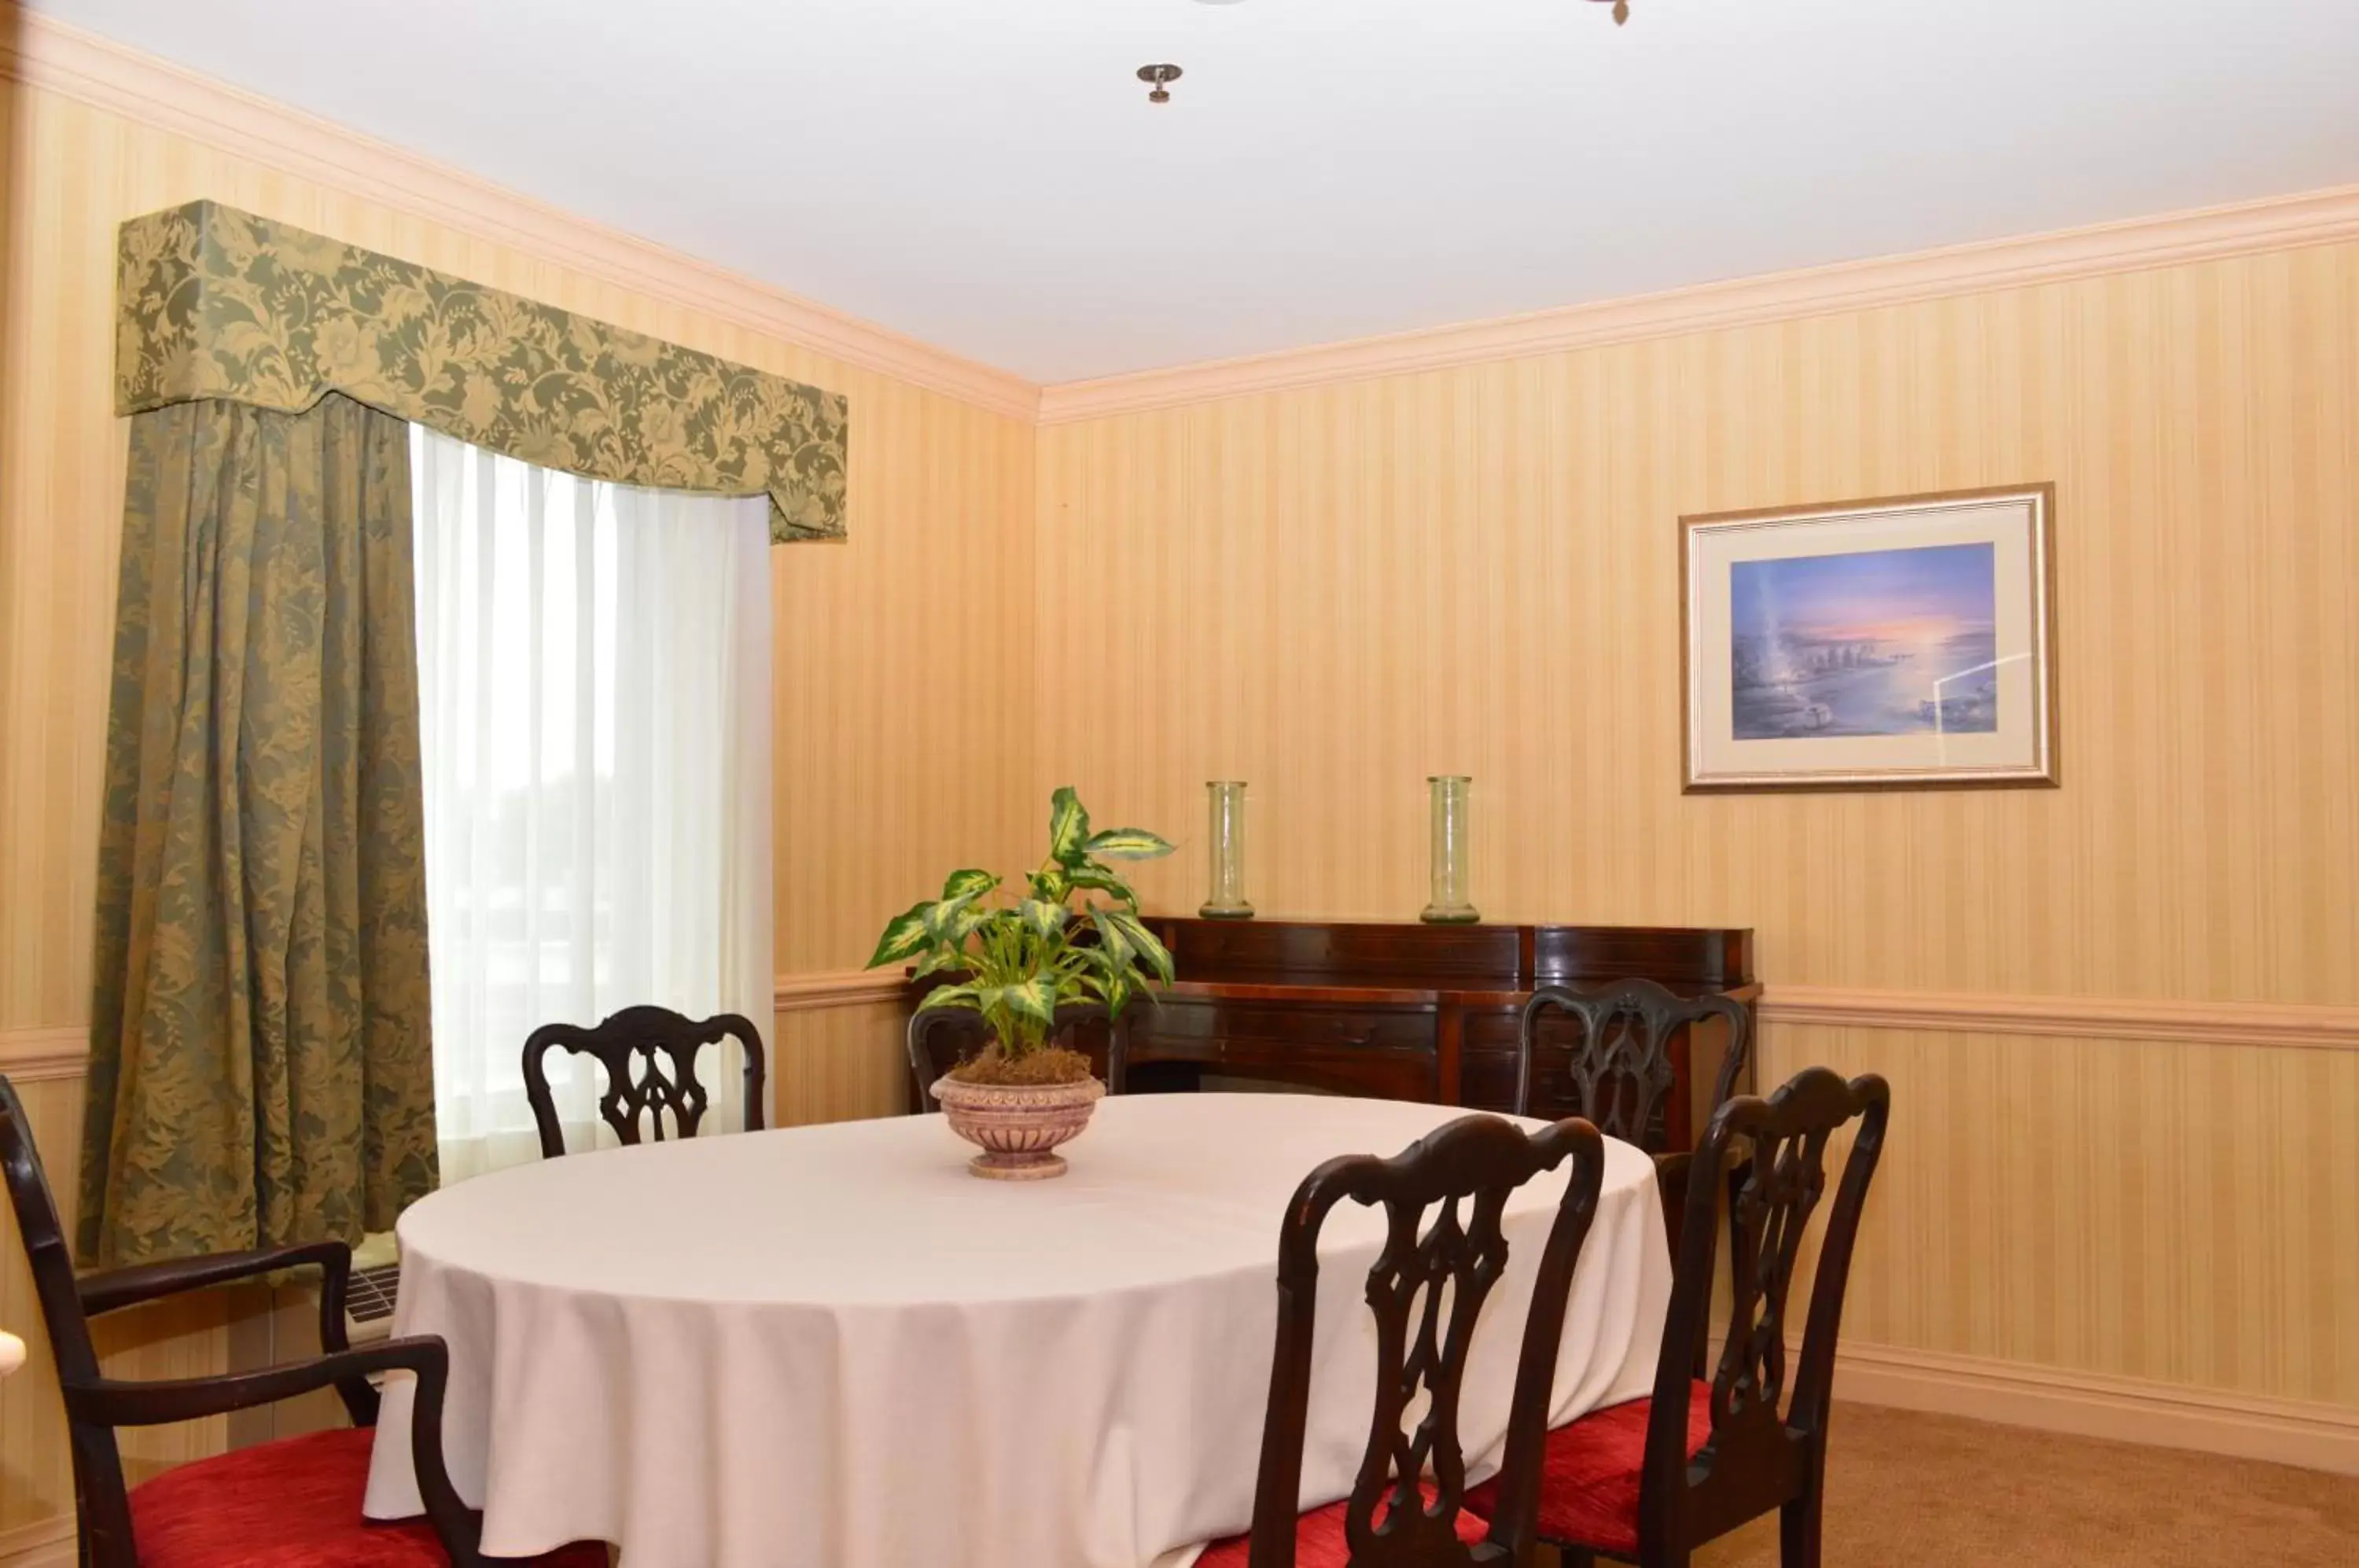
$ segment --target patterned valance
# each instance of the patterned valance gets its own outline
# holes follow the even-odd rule
[[[538,464],[624,484],[771,498],[774,539],[839,538],[844,534],[847,412],[842,397],[223,206],[203,201],[126,221],[120,228],[116,407],[125,416],[187,400],[221,399],[300,413],[332,390],[391,414]]]

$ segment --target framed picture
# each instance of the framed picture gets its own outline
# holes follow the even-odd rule
[[[1993,786],[2053,786],[2057,783],[2051,485],[1810,507],[1682,517],[1684,786],[1688,792]]]

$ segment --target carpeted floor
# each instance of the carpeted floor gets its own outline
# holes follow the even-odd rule
[[[2178,1451],[2060,1437],[1962,1420],[1839,1403],[1832,1436],[1823,1559],[1829,1568],[2359,1568],[2359,1479]],[[1776,1568],[1779,1553],[1774,1515],[1713,1544],[1696,1556],[1697,1568]]]

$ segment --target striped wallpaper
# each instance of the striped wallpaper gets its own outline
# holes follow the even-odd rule
[[[1095,806],[1188,839],[1144,884],[1166,909],[1203,898],[1201,779],[1242,777],[1254,789],[1246,891],[1264,912],[1410,918],[1425,898],[1424,775],[1474,775],[1473,900],[1495,919],[1754,925],[1768,982],[1906,991],[2359,1004],[2359,247],[2345,244],[1052,424],[1040,430],[1037,597],[1042,628],[1035,788],[1071,780]],[[2359,1051],[1778,1025],[1764,1048],[1771,1076],[1816,1060],[1893,1077],[1899,1108],[1846,1334],[1856,1341],[2359,1407]],[[2058,485],[2062,789],[1692,798],[1680,794],[1677,518],[1683,514],[2048,480]]]

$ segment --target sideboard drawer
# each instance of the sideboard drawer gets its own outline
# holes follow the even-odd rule
[[[1433,1099],[1439,1092],[1436,1007],[1427,1005],[1364,1006],[1233,1000],[1166,996],[1151,1007],[1142,1008],[1132,1028],[1129,1062],[1183,1062],[1207,1070],[1386,1097]]]

